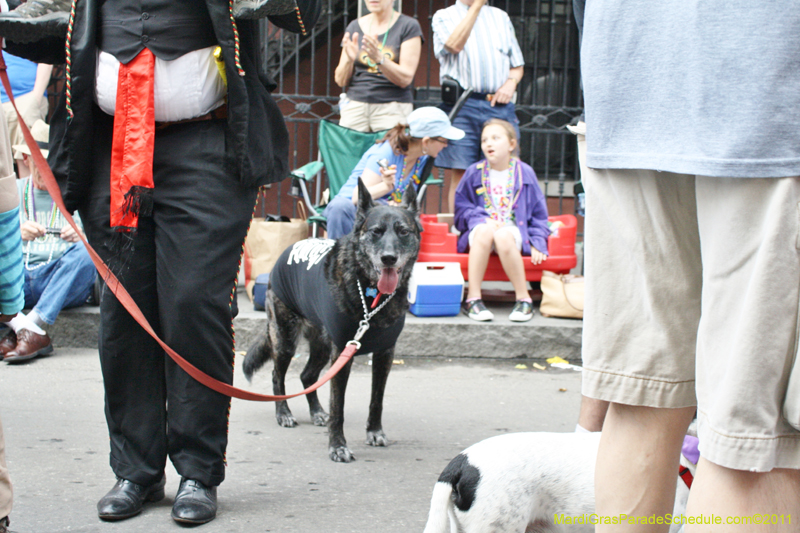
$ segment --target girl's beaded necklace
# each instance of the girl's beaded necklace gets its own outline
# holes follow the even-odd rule
[[[516,159],[512,158],[509,163],[506,186],[504,195],[500,199],[499,205],[495,205],[494,199],[491,193],[490,166],[488,160],[484,162],[481,174],[481,178],[484,195],[484,203],[486,211],[493,219],[503,223],[510,219],[515,205],[522,191],[522,181],[520,172],[518,171]],[[515,194],[514,190],[515,177],[518,178],[519,185]]]
[[[391,200],[399,204],[402,200],[404,194],[409,184],[412,180],[417,185],[419,185],[421,178],[420,174],[423,166],[423,157],[421,156],[417,158],[414,166],[404,179],[402,177],[391,194]],[[408,167],[407,162],[407,155],[403,161],[402,173]]]
[[[36,221],[34,198],[34,193],[32,185],[32,177],[30,177],[26,183],[23,190],[23,209],[26,220]],[[49,264],[52,260],[55,248],[55,246],[51,246],[48,259],[47,261],[38,265],[31,267],[29,264],[31,250],[30,250],[32,242],[28,241],[26,249],[26,254],[24,264],[25,269],[29,271],[33,271]],[[47,227],[55,227],[58,213],[56,204],[51,200],[52,205]],[[36,238],[35,242],[47,242],[49,235]]]

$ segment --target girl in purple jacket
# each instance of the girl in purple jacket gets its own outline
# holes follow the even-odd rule
[[[516,156],[518,143],[514,127],[509,122],[493,118],[484,125],[481,136],[481,148],[486,159],[470,166],[458,186],[455,196],[455,226],[461,233],[458,240],[458,252],[463,253],[469,251],[468,274],[469,280],[467,297],[462,308],[470,318],[480,321],[492,320],[493,315],[481,301],[481,286],[491,251],[496,252],[515,291],[516,301],[509,320],[523,322],[533,317],[532,302],[527,289],[523,256],[529,256],[532,264],[539,264],[547,258],[548,216],[545,198],[539,186],[533,169]]]

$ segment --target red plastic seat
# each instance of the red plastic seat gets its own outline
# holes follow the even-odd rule
[[[526,257],[524,263],[527,281],[540,281],[543,269],[558,273],[567,273],[578,264],[575,252],[575,245],[577,229],[577,218],[568,214],[548,217],[551,223],[559,221],[563,224],[549,237],[548,244],[549,258],[539,265],[533,265]],[[459,262],[464,279],[468,280],[468,254],[457,253],[457,236],[449,232],[448,224],[437,222],[437,215],[421,215],[423,230],[418,262]],[[498,256],[493,253],[489,260],[484,281],[508,281]]]

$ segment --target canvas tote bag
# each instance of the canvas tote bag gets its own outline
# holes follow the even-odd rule
[[[541,289],[543,294],[540,309],[541,314],[546,317],[577,318],[583,318],[584,300],[584,276],[558,274],[548,271],[543,271],[541,281]]]

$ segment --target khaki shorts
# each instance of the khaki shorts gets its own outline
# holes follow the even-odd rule
[[[495,233],[502,231],[506,231],[512,234],[518,251],[522,251],[522,240],[521,233],[518,227],[514,225],[507,225],[498,229]],[[470,230],[468,241],[470,247],[472,247],[475,234],[475,231],[479,228],[487,225],[484,223],[477,225]],[[496,252],[495,246],[492,242],[491,251]]]
[[[800,433],[787,424],[782,414],[789,376],[797,349],[800,290],[800,178],[714,178],[641,170],[588,170],[583,177],[586,193],[585,271],[586,289],[583,341],[583,395],[623,404],[670,408],[697,406],[701,455],[723,467],[764,472],[777,467],[800,469]]]
[[[399,124],[407,124],[407,117],[413,110],[413,103],[394,102],[379,104],[372,104],[349,100],[340,111],[341,115],[339,125],[362,132],[374,132],[388,130]]]

